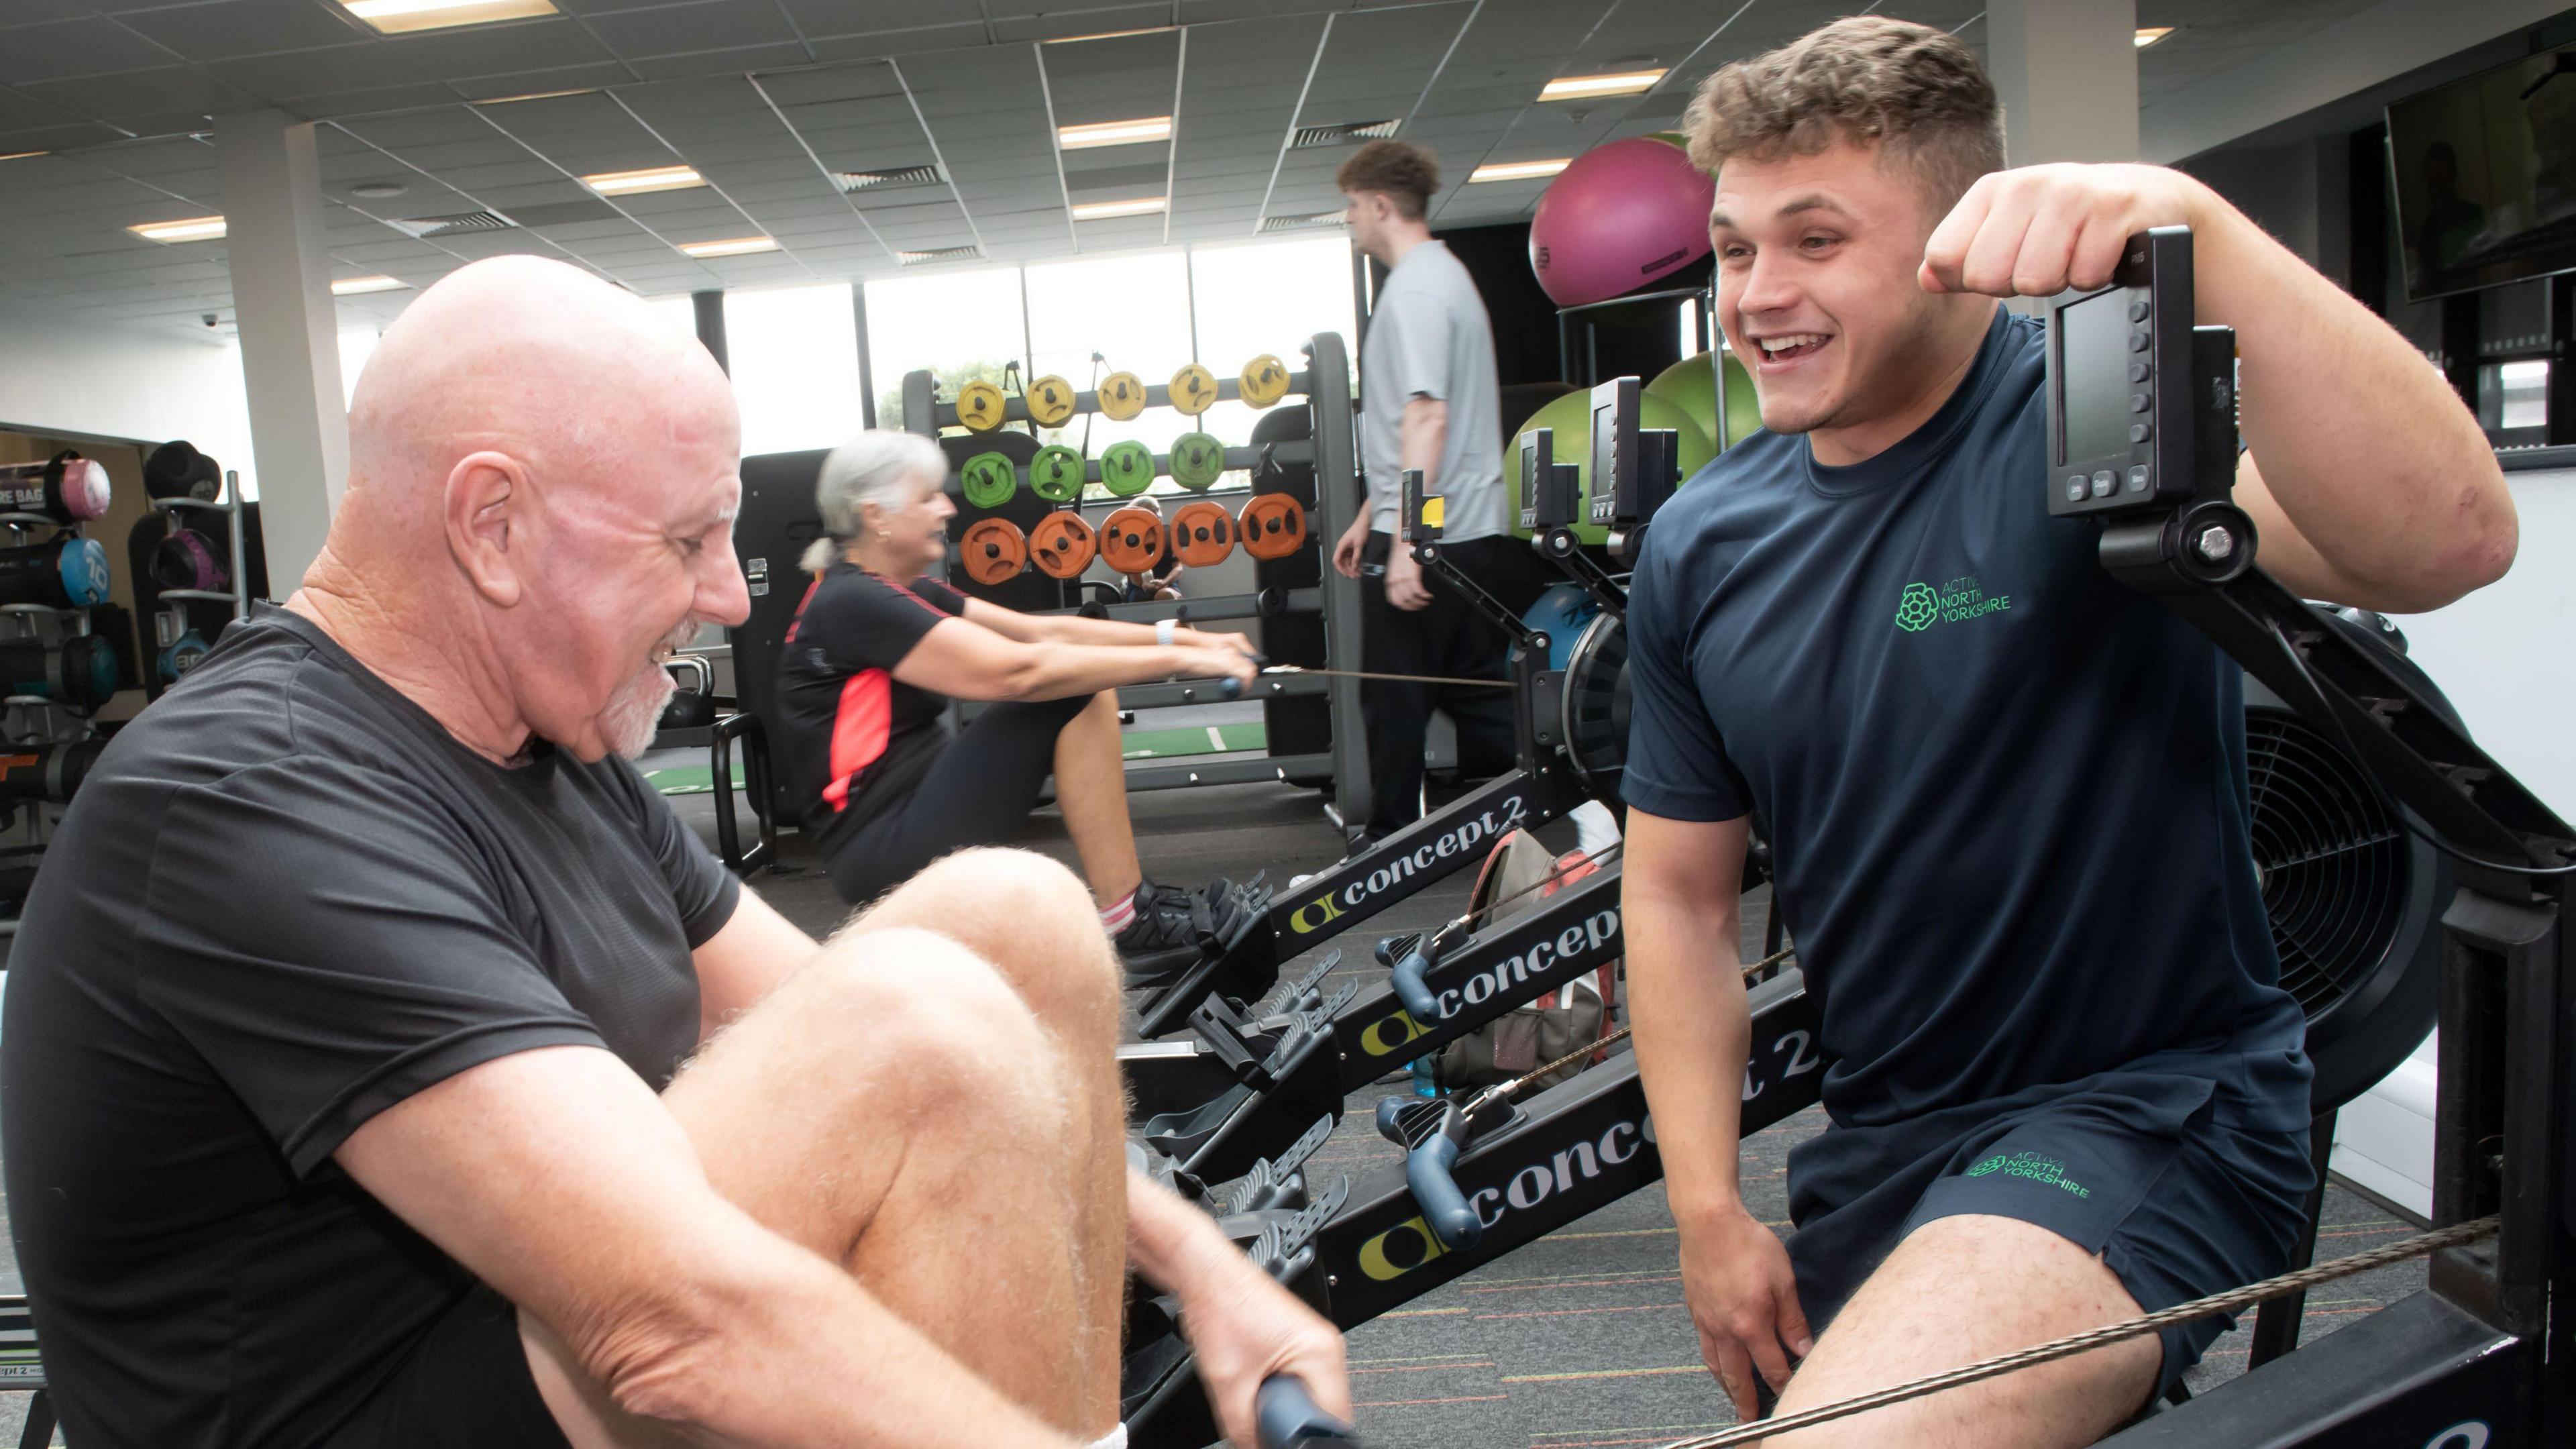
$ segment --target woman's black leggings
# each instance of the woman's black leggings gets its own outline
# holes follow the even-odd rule
[[[1021,829],[1052,769],[1056,736],[1093,698],[1087,693],[1050,701],[997,703],[983,711],[943,748],[907,795],[827,847],[827,869],[838,892],[853,905],[868,902],[940,857],[963,848],[1007,842]]]

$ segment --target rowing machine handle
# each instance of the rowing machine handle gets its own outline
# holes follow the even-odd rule
[[[1391,968],[1391,986],[1407,1012],[1417,1024],[1427,1027],[1439,1020],[1440,1015],[1437,998],[1427,985],[1425,978],[1430,965],[1429,956],[1418,946],[1404,954]]]
[[[1259,1449],[1303,1449],[1307,1446],[1360,1443],[1352,1426],[1319,1408],[1300,1379],[1281,1374],[1264,1380],[1256,1394],[1256,1430]]]
[[[1474,1248],[1481,1240],[1483,1223],[1454,1181],[1453,1171],[1462,1147],[1457,1135],[1443,1131],[1408,1149],[1406,1161],[1406,1181],[1423,1213],[1424,1220],[1444,1247],[1451,1250]]]

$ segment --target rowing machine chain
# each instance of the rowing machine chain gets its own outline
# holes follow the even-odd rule
[[[1884,1389],[1785,1416],[1743,1424],[1713,1434],[1674,1441],[1662,1449],[1723,1449],[1818,1425],[2077,1354],[2221,1312],[2233,1312],[2268,1299],[2487,1237],[2498,1230],[2499,1218],[2491,1215],[2243,1286]]]

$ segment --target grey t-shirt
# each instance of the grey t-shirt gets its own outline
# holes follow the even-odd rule
[[[1443,401],[1448,407],[1446,442],[1432,487],[1446,498],[1444,538],[1462,541],[1506,532],[1495,355],[1488,316],[1468,271],[1442,243],[1430,240],[1414,247],[1393,270],[1378,297],[1362,352],[1360,433],[1373,530],[1394,533],[1401,500],[1401,422],[1406,402],[1415,395]]]

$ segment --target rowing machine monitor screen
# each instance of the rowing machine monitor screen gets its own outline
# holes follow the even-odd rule
[[[2194,379],[2192,260],[2189,229],[2169,226],[2132,237],[2107,289],[2055,300],[2050,305],[2046,354],[2050,432],[2049,511],[2055,515],[2093,515],[2172,506],[2195,496],[2192,458]]]
[[[1589,523],[1608,526],[1616,519],[1620,500],[1633,491],[1638,458],[1637,437],[1642,382],[1634,376],[1619,378],[1597,385],[1590,392],[1590,489],[1587,513]]]

